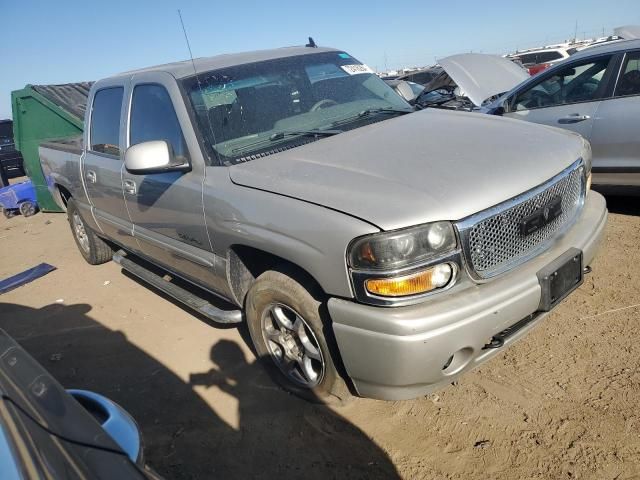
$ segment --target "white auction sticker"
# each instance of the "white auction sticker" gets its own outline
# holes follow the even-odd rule
[[[341,67],[344,71],[350,75],[362,74],[369,73],[374,73],[372,69],[371,69],[367,66],[363,64],[355,64],[351,65],[342,65]]]

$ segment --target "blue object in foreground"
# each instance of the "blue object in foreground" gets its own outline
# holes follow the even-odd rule
[[[42,263],[38,265],[13,276],[0,281],[0,294],[2,294],[28,283],[56,269],[56,267],[46,263]]]
[[[78,402],[90,411],[100,411],[100,423],[102,427],[122,449],[127,455],[133,463],[141,463],[141,436],[137,424],[129,414],[121,407],[106,397],[90,391],[80,390],[68,390],[68,393],[72,395]]]
[[[13,216],[19,210],[22,215],[29,216],[37,212],[38,207],[35,189],[31,181],[31,180],[0,188],[0,206],[7,217]]]

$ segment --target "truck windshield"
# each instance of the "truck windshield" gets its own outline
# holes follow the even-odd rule
[[[241,65],[203,73],[182,81],[196,114],[198,125],[207,143],[222,163],[229,164],[245,161],[330,136],[310,133],[326,130],[331,134],[378,120],[413,111],[411,106],[373,73],[370,69],[346,53],[337,51],[310,54]]]

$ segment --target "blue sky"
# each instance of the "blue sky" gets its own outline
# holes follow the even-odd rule
[[[11,117],[10,92],[27,84],[48,84],[92,80],[130,69],[189,58],[177,13],[180,8],[189,34],[194,57],[306,43],[309,34],[321,45],[344,49],[373,68],[382,69],[404,66],[433,64],[435,58],[461,52],[505,53],[514,49],[561,41],[572,36],[578,21],[578,36],[598,36],[624,24],[640,24],[639,0],[598,0],[478,1],[350,0],[233,2],[160,0],[152,1],[61,1],[3,0],[0,46],[3,60],[0,84],[0,118]]]

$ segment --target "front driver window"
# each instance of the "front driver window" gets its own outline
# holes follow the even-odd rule
[[[518,95],[513,104],[513,110],[517,111],[534,109],[595,100],[601,96],[604,85],[602,81],[611,57],[603,57],[589,62],[575,64],[559,69],[552,73],[536,84]]]
[[[616,97],[634,95],[640,95],[640,51],[638,51],[627,54],[623,68],[616,87],[615,94]]]
[[[184,163],[188,162],[188,151],[177,116],[170,97],[166,89],[158,84],[143,84],[135,87],[132,100],[130,124],[130,145],[135,145],[143,142],[157,140],[166,140],[171,146],[176,159]]]

